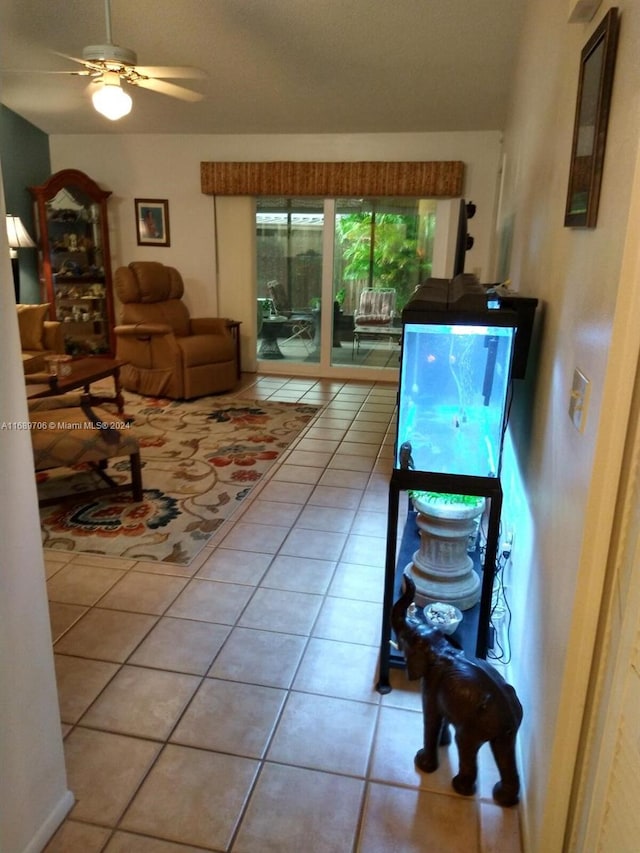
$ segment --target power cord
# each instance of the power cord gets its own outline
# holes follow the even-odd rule
[[[492,648],[487,650],[487,658],[508,665],[511,660],[510,633],[512,614],[509,604],[504,581],[504,572],[511,559],[511,554],[513,542],[513,533],[508,531],[503,541],[502,522],[499,523],[498,538],[499,546],[497,555],[489,623],[489,636],[493,639]],[[478,528],[478,552],[481,566],[484,566],[488,533],[488,521],[485,525],[481,517]]]
[[[502,663],[506,665],[510,663],[511,659],[510,634],[512,615],[504,583],[504,571],[511,557],[511,544],[505,542],[496,563],[490,618],[490,624],[494,641],[492,649],[488,650],[488,658]]]

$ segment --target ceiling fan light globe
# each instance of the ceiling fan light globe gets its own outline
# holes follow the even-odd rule
[[[95,109],[104,116],[110,120],[114,121],[122,118],[130,113],[132,108],[132,99],[130,95],[124,91],[118,83],[105,83],[92,94],[92,101]]]

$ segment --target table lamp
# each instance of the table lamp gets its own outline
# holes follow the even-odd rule
[[[35,244],[19,217],[11,214],[6,214],[6,223],[8,240],[13,274],[16,303],[20,302],[20,279],[18,254],[17,250],[20,248],[34,248]]]

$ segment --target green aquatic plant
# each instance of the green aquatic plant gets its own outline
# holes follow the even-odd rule
[[[483,502],[483,497],[472,495],[466,495],[447,493],[441,493],[429,491],[412,490],[408,490],[408,495],[413,499],[417,499],[425,503],[454,504],[460,504],[468,506],[478,506]]]

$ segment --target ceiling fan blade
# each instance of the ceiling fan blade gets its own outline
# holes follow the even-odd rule
[[[188,79],[203,79],[207,77],[207,73],[195,67],[183,66],[141,66],[135,65],[136,72],[144,76],[153,78]]]
[[[89,61],[55,51],[53,51],[54,54],[63,58],[79,64],[83,66],[83,70],[52,72],[50,73],[60,73],[78,76],[93,76],[102,73],[102,69],[96,64]]]
[[[12,74],[16,73],[23,74],[58,75],[69,76],[89,76],[93,73],[89,70],[67,71],[36,69],[21,69],[10,68],[6,69],[0,69],[1,74]]]
[[[56,51],[52,51],[53,54],[59,56],[63,58],[82,65],[88,67],[86,60],[66,54]]]
[[[187,101],[196,102],[202,100],[204,96],[200,93],[185,88],[165,81],[151,78],[147,79],[141,79],[137,81],[132,81],[133,85]]]

